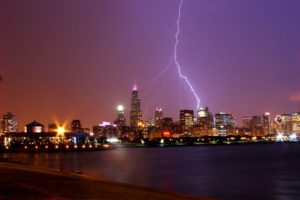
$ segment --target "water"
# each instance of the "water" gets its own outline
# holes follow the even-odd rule
[[[300,199],[300,143],[278,143],[272,144],[231,145],[182,147],[155,148],[120,148],[108,151],[86,152],[75,152],[63,153],[63,166],[65,171],[77,170],[81,170],[84,174],[98,179],[128,183],[134,185],[144,186],[194,195],[202,195],[214,197],[221,199]],[[58,168],[60,159],[59,153],[34,153],[30,154],[16,153],[4,154],[1,156],[19,159],[34,165],[54,168]]]

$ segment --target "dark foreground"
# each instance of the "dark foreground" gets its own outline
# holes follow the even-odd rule
[[[162,199],[166,200],[189,199],[202,200],[210,198],[195,197],[179,194],[141,187],[134,187],[126,184],[116,183],[94,180],[90,178],[67,173],[63,173],[53,170],[33,167],[28,165],[17,164],[4,162],[0,162],[0,199],[111,199],[109,200],[118,199]]]

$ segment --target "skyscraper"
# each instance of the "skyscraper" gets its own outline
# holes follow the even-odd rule
[[[126,126],[126,123],[124,113],[124,107],[121,105],[120,104],[117,108],[117,114],[118,112],[117,117],[116,121],[115,119],[115,123],[118,127],[122,127]]]
[[[270,134],[271,121],[270,120],[270,113],[265,113],[264,115],[263,113],[262,122],[263,130],[263,134],[266,135]]]
[[[1,119],[1,132],[4,133],[17,132],[18,130],[17,119],[15,115],[14,116],[11,112],[7,112],[9,113],[3,115]]]
[[[206,129],[211,129],[213,126],[213,116],[210,111],[209,113],[208,107],[201,107],[197,109],[197,126],[202,127]]]
[[[189,129],[193,127],[194,123],[194,114],[193,110],[180,110],[180,124],[182,127],[184,131],[188,131]]]
[[[142,112],[140,108],[141,101],[140,100],[138,96],[138,90],[137,85],[138,84],[134,83],[132,91],[131,103],[130,120],[130,126],[133,128],[138,128],[142,122]]]
[[[247,130],[248,131],[250,131],[251,127],[251,122],[252,118],[249,116],[244,116],[242,119],[243,128]]]
[[[234,129],[236,128],[236,122],[233,117],[231,113],[227,113],[221,112],[215,114],[215,126],[218,131],[219,136],[220,135],[224,135],[231,134]]]
[[[157,127],[161,127],[162,125],[163,113],[161,108],[156,108],[155,113],[155,126]]]

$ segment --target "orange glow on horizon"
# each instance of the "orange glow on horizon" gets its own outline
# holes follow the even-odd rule
[[[166,130],[164,131],[163,132],[163,137],[170,137],[170,131]]]

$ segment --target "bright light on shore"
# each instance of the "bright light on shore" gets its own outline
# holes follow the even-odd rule
[[[277,135],[276,138],[277,141],[283,141],[284,136],[283,135],[282,133],[281,133]]]
[[[289,138],[291,141],[296,141],[297,139],[297,135],[294,133],[290,135]]]
[[[116,143],[120,141],[121,140],[119,140],[116,138],[108,138],[107,141],[111,143]]]
[[[62,136],[60,137],[64,136],[65,130],[65,128],[61,126],[60,125],[57,129],[57,132],[58,136]]]

